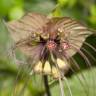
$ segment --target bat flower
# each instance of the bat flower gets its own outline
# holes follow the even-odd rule
[[[67,72],[70,68],[71,64],[70,66],[69,60],[72,56],[78,52],[80,53],[82,57],[85,57],[83,53],[80,50],[81,47],[83,43],[88,36],[92,34],[89,29],[76,20],[72,19],[68,17],[54,17],[50,18],[44,15],[39,14],[35,13],[28,13],[19,20],[15,21],[12,21],[8,23],[7,24],[9,31],[15,43],[16,48],[18,48],[27,56],[32,59],[32,69],[34,72],[35,73],[41,74],[41,73],[45,75],[50,75],[57,79],[62,78]]]

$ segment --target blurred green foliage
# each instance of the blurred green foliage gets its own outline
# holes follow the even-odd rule
[[[23,5],[24,1],[22,0],[0,0],[0,15],[3,16],[8,16],[9,19],[16,19],[20,18],[23,14]],[[13,15],[12,16],[12,14],[13,14]],[[15,15],[14,16],[14,14],[15,14]],[[19,14],[19,15],[18,16],[18,14]]]
[[[46,14],[51,14],[52,12],[52,15],[57,16],[66,16],[76,18],[84,22],[90,26],[94,28],[96,28],[96,0],[69,0],[71,1],[67,0],[0,0],[0,16],[4,16],[5,17],[9,20],[16,19],[18,19],[23,16],[25,12],[32,11],[33,11]]]
[[[8,21],[21,18],[24,14],[24,13],[32,11],[33,12],[38,12],[44,14],[55,16],[66,16],[78,19],[79,20],[82,22],[86,23],[90,28],[92,28],[96,29],[96,0],[0,0],[0,18],[2,18]],[[11,40],[7,29],[5,25],[4,27],[4,21],[0,20],[0,96],[11,96],[14,87],[14,83],[19,70],[17,66],[14,62],[15,61],[9,59],[7,55],[9,46],[11,44]],[[21,90],[25,83],[26,89],[24,86],[23,90],[25,95],[23,96],[43,96],[44,92],[44,88],[42,88],[40,87],[42,83],[42,77],[41,79],[41,83],[39,82],[38,81],[38,78],[40,82],[40,77],[37,76],[35,80],[33,76],[31,79],[27,79],[28,74],[26,75],[27,72],[25,71],[27,70],[25,66],[23,66],[24,71],[23,73],[24,77],[20,79],[22,80],[18,80],[17,85],[17,89],[20,90]],[[73,76],[73,78],[68,80],[69,84],[70,83],[74,96],[82,96],[80,95],[84,94],[84,89],[83,92],[81,87],[80,89],[80,83],[79,83],[75,81]],[[55,96],[59,96],[59,92],[60,88],[59,89],[58,83],[56,86],[51,88],[52,95]],[[93,44],[96,44],[95,40],[92,41],[92,38],[90,42]],[[22,77],[22,71],[20,75],[19,73],[19,77]],[[75,57],[80,61],[80,58],[78,58],[79,56]],[[89,74],[85,70],[84,74]],[[94,74],[93,73],[93,71],[90,71],[90,74]],[[68,90],[66,87],[65,89],[66,93]],[[90,77],[87,77],[88,79],[89,80]],[[21,93],[22,94],[23,94],[22,90]],[[96,70],[95,67],[94,70]],[[90,80],[91,81],[87,81],[88,82],[92,81]],[[26,83],[27,81],[28,85]],[[91,84],[90,86],[92,86]],[[20,94],[19,96],[21,96]]]

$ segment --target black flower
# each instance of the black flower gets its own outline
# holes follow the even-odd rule
[[[23,16],[20,20],[7,23],[10,33],[15,42],[16,48],[18,48],[26,55],[30,58],[32,59],[32,68],[35,73],[37,73],[47,75],[51,75],[55,78],[59,79],[64,77],[64,73],[65,75],[71,67],[70,68],[71,64],[69,62],[69,60],[74,54],[78,52],[82,57],[84,57],[88,64],[88,62],[89,62],[86,57],[80,49],[85,40],[88,36],[92,34],[92,32],[86,27],[76,20],[72,19],[68,17],[53,17],[51,18],[40,14],[34,13],[28,13],[27,15]]]
[[[68,17],[57,17],[49,18],[43,15],[34,13],[28,13],[28,14],[24,16],[24,17],[17,21],[13,21],[8,23],[8,27],[11,34],[15,42],[16,48],[18,48],[24,53],[32,59],[34,63],[31,64],[33,64],[32,68],[33,67],[34,72],[38,73],[49,74],[54,76],[52,77],[58,78],[60,75],[59,69],[65,73],[69,69],[70,65],[69,65],[67,60],[71,57],[78,51],[79,51],[85,39],[91,34],[92,34],[88,29],[77,21],[72,19]]]

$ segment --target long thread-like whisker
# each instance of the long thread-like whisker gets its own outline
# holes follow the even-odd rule
[[[96,63],[96,58],[86,49],[82,47],[80,49],[87,53]],[[78,47],[79,47],[79,46],[73,43],[70,44],[72,44]],[[78,42],[78,41],[77,40],[77,42]]]
[[[81,76],[82,78],[80,78],[79,76],[76,75],[77,78],[78,78],[86,94],[88,94],[88,91],[85,88],[84,84],[83,84],[83,80],[85,81],[85,78],[83,74],[81,74]],[[74,63],[76,67],[80,71],[80,68],[76,62]],[[67,82],[67,84],[70,93],[70,96],[72,96],[72,93]],[[71,69],[75,73],[76,73],[75,70],[70,66],[70,64],[69,65],[70,67],[71,67]],[[60,72],[62,74],[63,77],[66,77],[62,74],[62,72]],[[63,56],[66,57],[67,60],[68,60],[66,56]],[[58,68],[59,69],[59,71],[61,70]],[[87,88],[89,88],[88,86]],[[71,58],[72,59],[73,57]],[[86,84],[87,85],[87,83]],[[68,56],[68,55],[67,55]],[[55,61],[55,60],[54,60]],[[55,63],[56,64],[56,63]],[[57,67],[58,67],[58,66]]]
[[[92,69],[90,68],[92,68],[90,61],[88,59],[80,49],[78,52],[78,49],[71,44],[70,43],[71,47],[73,47],[76,51],[77,49],[77,52],[83,57],[85,61],[88,66],[88,68]],[[93,81],[94,83],[94,78]],[[94,72],[93,71],[93,73],[94,73]]]
[[[77,75],[75,75],[76,77],[80,82],[80,83],[82,86],[87,96],[88,94],[87,88],[86,90],[85,88],[86,86],[84,86],[83,81],[85,82],[87,86],[88,86],[88,84],[87,84],[84,76],[81,72],[81,77],[80,77]],[[69,60],[72,60],[72,61],[74,64],[74,65],[78,70],[79,72],[81,70],[75,59],[72,57],[69,59],[68,54],[64,55],[64,57],[68,60],[66,61],[72,62]],[[76,74],[75,70],[71,67],[69,63],[68,63],[72,71],[72,72]],[[88,87],[88,88],[89,88],[90,87]]]
[[[89,68],[91,68],[91,66],[90,62],[83,52],[79,49],[76,48],[78,47],[76,47],[72,44],[69,45],[80,54],[84,59]]]
[[[60,75],[59,81],[60,85],[62,94],[61,96],[65,96],[65,93],[63,92],[62,91],[65,91],[62,89],[64,89],[62,85],[60,84],[62,84],[62,80],[60,78],[64,77],[63,78],[64,80],[67,85],[67,86],[69,90],[70,96],[73,96],[69,85],[67,81],[67,80],[64,75],[59,68],[58,64],[57,66],[57,61],[55,64],[56,64],[56,67],[60,73],[61,77]]]
[[[62,79],[62,76],[64,80],[67,85],[70,95],[71,96],[73,96],[71,90],[71,89],[68,83],[66,78],[59,68],[58,63],[57,65],[57,61],[56,63],[55,61],[56,67],[59,71]],[[63,89],[61,86],[61,90]],[[66,59],[67,59],[67,58],[66,57]],[[72,68],[72,70],[73,70],[73,69]],[[62,92],[63,91],[61,91],[61,92]]]
[[[29,75],[28,78],[26,78],[25,82],[23,87],[18,95],[19,96],[23,96],[24,92],[25,89],[28,84],[29,80],[30,82],[31,77]],[[33,73],[30,75],[33,75],[34,71]],[[23,93],[23,94],[22,95],[22,93]]]
[[[63,77],[63,78],[67,85],[70,93],[70,96],[73,96],[71,90],[70,86],[69,86],[67,78],[64,76]]]
[[[84,44],[91,48],[96,52],[96,49],[91,45],[86,42],[84,42]],[[93,77],[93,79],[93,86],[95,81]],[[93,58],[93,56],[91,54],[90,56]],[[89,65],[90,63],[87,64],[90,66],[91,69],[91,65]],[[87,50],[82,49],[85,51]],[[87,62],[89,61],[88,59]],[[94,74],[93,70],[92,71]],[[80,42],[79,40],[78,42]],[[75,44],[75,46],[76,46],[76,45]],[[88,55],[88,52],[87,53]],[[96,60],[95,59],[95,61],[96,61]]]
[[[59,78],[59,82],[61,91],[61,96],[65,96],[64,90],[61,78]]]
[[[86,79],[84,75],[82,74],[84,73],[80,73],[81,77],[77,75],[75,75],[78,80],[79,78],[80,83],[82,86],[86,94],[87,95],[88,95],[88,91],[89,89],[88,90],[84,88],[86,88],[87,85],[87,88],[89,88],[89,87],[86,81]],[[74,65],[78,70],[79,72],[81,69],[74,58],[72,56],[71,59],[73,61]],[[71,70],[75,73],[76,73],[74,69],[73,71],[72,67]],[[86,83],[86,86],[85,85],[84,87],[83,80],[85,84]]]
[[[85,40],[83,43],[93,50],[94,52],[96,52],[96,48],[94,47],[92,45],[86,42]],[[96,62],[96,59],[93,57],[93,55],[90,54],[88,51],[81,47],[82,50],[86,51],[87,54],[89,54],[90,57]],[[76,42],[82,42],[82,40],[72,39],[71,40],[76,40]],[[94,83],[95,80],[94,80],[94,78],[93,79],[94,80],[93,83]],[[93,72],[94,73],[94,72]],[[94,84],[93,85],[94,85]],[[95,88],[94,89],[95,89]]]
[[[22,80],[28,77],[25,77],[26,73],[30,73],[31,70],[31,75],[33,75],[30,67],[28,67],[28,65],[24,66],[24,64],[22,64],[22,66],[21,65],[16,77],[15,82],[13,93],[14,95],[13,96],[17,96],[15,95],[16,94],[16,85],[18,82],[19,79]],[[25,72],[22,73],[23,67]],[[25,73],[25,72],[27,72]],[[28,80],[26,82],[27,82]],[[28,75],[29,76],[29,75]]]
[[[24,68],[25,69],[26,73],[30,74],[31,75],[30,73],[32,73],[32,70],[37,61],[39,60],[35,61],[35,55],[38,53],[35,53],[33,58],[31,58],[31,63],[30,60],[28,60],[28,62],[26,61],[27,62],[26,64],[26,67]],[[22,79],[24,75],[22,74]],[[33,51],[35,48],[33,48]],[[29,59],[30,59],[30,58]]]
[[[62,80],[62,76],[60,75],[62,75],[59,68],[57,63],[54,58],[53,54],[51,54],[51,57],[56,66],[56,68],[58,71],[59,73],[60,71],[59,83],[60,84],[61,96],[65,96],[64,89],[62,82],[61,78]]]
[[[86,45],[92,49],[93,49],[94,52],[96,52],[96,48],[94,47],[90,44],[85,41],[79,40],[72,38],[69,40],[75,40],[76,42],[80,42],[81,43],[82,42]]]
[[[21,78],[19,79],[23,79],[23,76],[24,78],[27,72],[30,76],[29,72],[30,74],[30,71],[32,76],[32,70],[33,64],[30,64],[32,65],[25,63],[27,64],[23,64],[22,62],[22,67],[20,63],[20,67],[18,68],[21,68],[17,70],[19,70],[17,74],[15,82],[15,87],[14,85],[15,88],[14,89],[13,96],[17,96],[15,95],[16,93],[16,85],[18,81],[19,77]],[[20,73],[23,71],[21,70],[25,71],[20,75]],[[32,62],[31,61],[31,63],[32,63]],[[24,69],[25,70],[23,70],[23,69]],[[26,80],[26,82],[27,82],[27,81]]]
[[[15,51],[15,46],[11,46],[13,47],[9,48],[8,53],[8,58],[9,56],[12,60],[13,57],[15,64],[18,64],[18,70],[16,78],[14,82],[13,90],[12,94],[14,95],[12,96],[15,96],[16,92],[15,93],[16,89],[16,85],[19,79],[19,77],[22,78],[23,76],[23,74],[21,75],[23,67],[27,65],[27,63],[19,60],[16,58]],[[26,68],[27,67],[23,68],[26,69]],[[20,66],[20,67],[19,68],[19,66]]]
[[[16,92],[15,93],[16,89],[16,85],[18,81],[18,79],[20,75],[23,68],[24,67],[19,67],[19,72],[18,70],[16,78],[14,82],[13,94],[12,92],[13,96],[15,96]]]
[[[88,67],[91,68],[92,67],[89,60],[88,59],[83,53],[82,51],[78,51],[79,54],[82,55],[86,62],[87,64],[88,62]],[[94,79],[92,79],[93,81],[94,83]],[[76,47],[75,48],[78,50]],[[71,45],[71,47],[72,47],[72,46]],[[93,73],[94,73],[94,72],[93,71]],[[93,83],[93,85],[94,85],[94,84]]]
[[[81,47],[81,49],[87,53],[95,62],[96,60],[93,56],[93,55],[89,53],[91,52],[89,52],[85,49]],[[93,81],[93,85],[94,87],[94,82],[95,82],[94,78],[92,79]],[[78,47],[78,45],[74,44],[72,45],[74,45]],[[93,71],[93,73],[94,73],[94,72]]]
[[[82,46],[81,49],[82,50],[85,52],[96,62],[96,58],[88,51],[84,48]]]

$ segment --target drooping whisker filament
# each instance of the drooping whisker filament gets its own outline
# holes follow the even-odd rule
[[[11,52],[11,57],[9,58],[13,59],[14,63],[18,65],[17,68],[18,69],[16,79],[14,81],[13,87],[12,91],[13,89],[12,96],[17,96],[17,93],[18,95],[20,90],[18,90],[18,83],[19,83],[24,80],[27,75],[28,73],[29,75],[29,71],[33,70],[29,68],[31,67],[27,66],[30,65],[26,62],[22,60],[18,59],[17,58],[15,50],[16,52],[15,48],[16,50],[15,46],[16,45],[12,46],[12,48],[10,50],[9,55]],[[28,83],[28,80],[26,80],[26,83]],[[24,84],[25,88],[27,84]],[[21,94],[23,93],[21,92],[20,92]],[[24,72],[23,73],[23,71],[24,71]],[[29,78],[28,77],[28,79],[29,79]],[[23,92],[23,89],[22,90]],[[20,96],[21,96],[21,95],[20,94]]]
[[[88,90],[90,90],[86,88],[89,88],[88,83],[86,79],[86,78],[82,72],[80,73],[81,69],[82,70],[76,60],[72,57],[69,59],[71,59],[73,63],[72,64],[74,65],[75,69],[71,67],[71,69],[73,72],[73,73],[77,74],[77,75],[74,76],[80,81],[80,82],[86,94],[88,94]],[[77,70],[78,72],[79,70],[80,76],[79,75],[78,77]]]
[[[18,71],[14,84],[13,88],[14,86],[12,96],[17,96],[18,93],[18,96],[22,96],[26,87],[27,86],[29,81],[30,81],[31,77],[28,75],[32,70],[33,69],[27,66],[29,65],[22,64],[22,66],[18,66],[19,68],[18,67]],[[24,87],[23,85],[21,89],[18,89],[18,86],[21,81],[22,81],[25,80],[24,83]],[[23,73],[23,71],[24,71],[24,72]]]
[[[77,49],[78,47],[77,48],[75,44],[75,46],[72,44],[70,44],[73,49],[75,50],[83,57],[85,61],[88,66],[86,66],[90,68],[91,66],[90,62],[84,53],[79,49]]]
[[[82,40],[78,40],[74,38],[69,39],[77,42],[81,42],[79,43],[83,42],[83,45],[84,44],[91,48],[95,53],[96,51],[95,47],[92,46],[92,45],[85,41],[84,42]]]
[[[64,90],[64,89],[62,80],[63,78],[66,83],[68,87],[70,94],[70,96],[72,96],[72,93],[69,86],[67,82],[67,78],[66,80],[65,77],[61,70],[60,69],[57,63],[54,59],[53,56],[54,57],[51,53],[51,55],[53,59],[54,64],[55,63],[56,68],[58,72],[58,74],[60,74],[58,79],[59,81],[61,92],[61,96],[66,96]]]
[[[86,53],[88,53],[86,54],[92,58],[92,61],[93,59],[96,63],[96,60],[94,56],[86,49],[82,47],[80,49]],[[75,46],[79,47],[78,46],[78,45],[75,44]],[[74,44],[73,43],[73,45],[74,45]]]
[[[71,96],[73,96],[72,93],[70,86],[68,83],[68,81],[66,77],[64,76],[63,78],[65,81],[67,85],[70,95]]]
[[[94,45],[92,45],[91,44],[85,41],[83,42],[84,46],[81,47],[81,49],[88,56],[89,59],[91,57],[91,60],[93,60],[93,61],[91,61],[92,64],[91,64],[91,66],[94,66],[95,63],[96,61],[95,54],[93,54],[94,51],[96,53],[96,48],[94,47]],[[74,39],[77,42],[76,44],[78,48],[78,46],[77,43],[81,43],[82,42],[82,40],[78,40],[74,38],[70,39],[71,41],[70,42],[72,41],[72,44],[74,42]],[[84,47],[84,46],[86,46]]]
[[[18,93],[18,96],[22,96],[25,89],[28,83],[28,81],[30,81],[31,77],[30,77],[30,73],[31,75],[35,75],[33,74],[34,72],[32,72],[33,71],[33,67],[37,61],[35,61],[35,57],[31,58],[31,65],[29,61],[25,65],[25,62],[21,64],[21,61],[20,64],[18,64],[18,71],[15,82],[14,82],[14,89],[13,89],[13,93],[12,93],[13,95],[12,96],[17,96]],[[26,80],[24,81],[24,86],[23,85],[21,90],[18,90],[18,83],[22,80],[23,81],[23,80]],[[38,54],[37,52],[35,52],[34,56],[36,56],[36,54]],[[18,60],[15,56],[16,60]],[[16,64],[17,62],[15,62]],[[36,48],[33,48],[36,49]],[[29,62],[29,64],[28,63]],[[14,51],[15,51],[15,50]],[[15,53],[14,53],[15,54]],[[35,62],[34,61],[35,61]],[[19,63],[19,62],[18,62]],[[23,72],[24,71],[24,72]],[[28,75],[28,76],[27,75]],[[20,91],[20,92],[19,92]]]
[[[78,51],[79,54],[87,61],[86,64],[88,63],[88,67],[92,69],[92,67],[91,63],[89,59],[87,59],[87,55],[86,57],[83,53],[82,55],[83,52],[82,51]],[[90,53],[83,48],[84,49],[80,48],[87,53],[94,61],[95,58],[91,55],[90,54]],[[92,82],[93,82],[92,86],[94,86],[95,79],[93,78],[92,77]],[[78,49],[78,45],[74,44],[71,46],[75,46],[75,49],[77,47]],[[91,72],[94,74],[94,71]],[[95,59],[95,61],[96,61],[96,60]],[[88,84],[87,83],[87,85],[88,85]]]
[[[64,92],[64,89],[61,78],[59,78],[59,82],[61,91],[61,96],[66,96]]]
[[[65,55],[66,58],[69,63],[67,63],[70,67],[70,68],[73,73],[74,75],[75,73],[75,76],[78,80],[84,90],[86,94],[86,96],[87,96],[89,91],[88,92],[89,88],[88,83],[87,84],[86,77],[82,74],[84,73],[80,73],[80,76],[76,75],[78,71],[80,72],[82,70],[79,66],[76,60],[72,57],[71,56],[70,60],[68,54],[67,55],[66,53],[67,57]],[[66,78],[65,76],[67,75],[63,76]],[[69,93],[72,94],[72,93],[73,92]],[[75,66],[75,70],[74,68]],[[72,62],[73,62],[73,63],[72,64]],[[73,68],[73,66],[74,66],[74,67]],[[68,59],[67,59],[67,58],[68,58]]]

